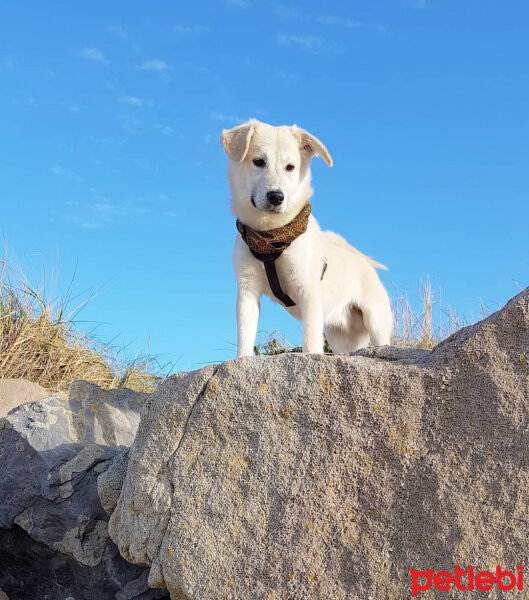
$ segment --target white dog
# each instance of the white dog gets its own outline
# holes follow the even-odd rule
[[[294,126],[275,127],[251,119],[245,124],[222,132],[221,142],[230,159],[229,178],[232,193],[231,206],[239,231],[235,243],[233,260],[238,286],[237,308],[238,356],[252,356],[257,331],[261,295],[265,294],[285,305],[289,313],[303,322],[303,352],[322,354],[324,345],[323,332],[334,353],[349,353],[367,345],[389,345],[392,328],[392,313],[388,296],[375,271],[376,267],[385,268],[351,246],[341,237],[330,231],[323,232],[310,212],[311,185],[310,160],[317,153],[331,167],[332,159],[324,145],[311,134]]]

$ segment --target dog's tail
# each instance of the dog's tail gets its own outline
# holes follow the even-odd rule
[[[365,255],[369,262],[374,268],[384,270],[389,270],[389,268],[383,264],[375,260],[368,256]]]
[[[325,231],[324,233],[330,242],[345,249],[363,257],[372,266],[377,269],[388,270],[388,267],[376,261],[363,253],[348,243],[344,238],[337,234],[331,231]]]

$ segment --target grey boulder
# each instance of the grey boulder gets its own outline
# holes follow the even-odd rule
[[[164,592],[149,589],[146,569],[129,564],[121,556],[108,534],[108,510],[116,504],[128,448],[133,441],[146,395],[124,389],[106,391],[85,382],[74,382],[67,393],[60,393],[39,401],[24,404],[12,410],[0,423],[0,586],[12,600],[36,599],[61,600],[69,597],[78,600],[123,600],[161,598]]]
[[[377,600],[411,598],[411,570],[453,570],[455,564],[493,570],[496,564],[512,571],[529,556],[529,290],[511,300],[505,308],[472,327],[465,328],[429,352],[388,348],[371,349],[349,356],[284,355],[240,359],[169,378],[149,397],[130,453],[126,479],[108,530],[125,558],[133,563],[150,566],[150,585],[167,589],[174,600]],[[454,589],[442,593],[442,598],[461,597]],[[487,597],[502,598],[496,587]]]

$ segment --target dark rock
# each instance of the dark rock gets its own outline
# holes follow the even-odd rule
[[[0,586],[12,600],[63,600],[69,597],[78,600],[132,600],[161,598],[165,592],[150,589],[147,583],[148,569],[125,562],[108,534],[108,510],[117,502],[119,477],[126,465],[126,452],[136,433],[140,410],[147,396],[127,390],[104,391],[86,382],[75,382],[67,393],[60,393],[40,401],[25,404],[11,411],[0,423]],[[102,501],[98,492],[98,486],[102,491]],[[101,475],[105,479],[97,486]]]

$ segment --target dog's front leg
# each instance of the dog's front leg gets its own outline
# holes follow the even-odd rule
[[[237,349],[237,357],[248,356],[252,356],[254,352],[254,347],[257,330],[260,307],[259,296],[252,291],[239,289],[237,299],[236,314],[237,312],[237,330],[238,338]]]
[[[307,289],[303,295],[301,306],[303,330],[303,352],[307,353],[322,354],[324,345],[323,334],[323,312],[321,288],[319,283],[315,286]]]

